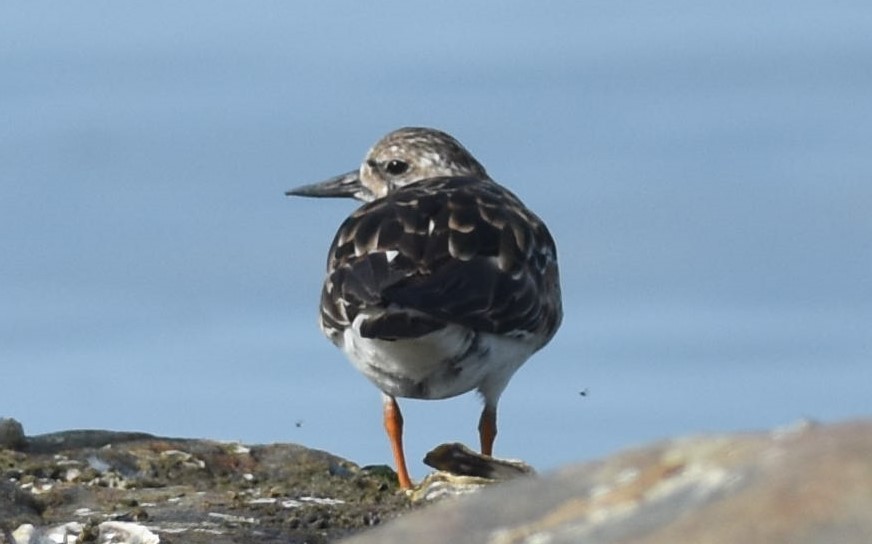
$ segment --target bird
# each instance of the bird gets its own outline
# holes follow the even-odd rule
[[[324,335],[343,351],[352,364],[381,391],[384,421],[401,490],[413,487],[407,468],[402,439],[403,419],[397,398],[444,399],[476,390],[484,401],[478,427],[481,454],[491,456],[497,431],[497,406],[501,395],[519,366],[551,340],[561,324],[563,312],[555,241],[543,221],[523,204],[517,196],[491,178],[482,165],[455,137],[434,128],[406,127],[388,133],[369,150],[359,168],[318,183],[308,184],[286,191],[287,196],[318,197],[348,197],[364,202],[339,226],[328,253],[326,276],[321,293],[319,324]]]

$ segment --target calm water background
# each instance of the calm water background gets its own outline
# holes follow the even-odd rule
[[[497,454],[521,457],[545,469],[671,435],[764,428],[808,417],[828,422],[872,413],[872,3],[772,1],[768,2],[495,2],[491,3],[223,2],[6,2],[0,10],[0,414],[20,419],[31,434],[74,428],[103,428],[259,442],[292,441],[329,450],[366,464],[390,461],[377,393],[316,330],[315,315],[326,250],[338,223],[354,208],[351,201],[286,200],[284,189],[352,169],[379,135],[402,125],[431,125],[450,131],[547,221],[559,244],[567,317],[555,341],[520,370],[503,397]],[[457,439],[475,445],[479,400],[471,395],[444,402],[405,401],[407,453],[416,460],[437,443]]]

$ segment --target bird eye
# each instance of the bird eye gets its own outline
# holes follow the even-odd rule
[[[395,159],[388,162],[385,167],[386,172],[392,175],[400,175],[404,173],[408,170],[409,166],[407,162]]]

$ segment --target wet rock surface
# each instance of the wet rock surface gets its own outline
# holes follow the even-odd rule
[[[135,542],[190,543],[259,542],[306,543],[330,542],[391,519],[413,507],[407,497],[397,492],[394,473],[388,468],[365,469],[333,455],[292,444],[249,446],[243,444],[155,437],[147,434],[98,431],[70,431],[15,440],[15,448],[0,448],[0,542]]]

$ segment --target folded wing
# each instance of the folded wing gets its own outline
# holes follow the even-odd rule
[[[390,340],[416,337],[433,332],[453,322],[477,331],[516,336],[538,335],[544,344],[556,330],[560,319],[560,298],[555,245],[545,225],[511,193],[493,182],[471,178],[434,178],[404,187],[383,199],[362,206],[343,223],[331,247],[327,277],[322,295],[322,325],[331,337],[363,315],[359,325],[362,336]]]

